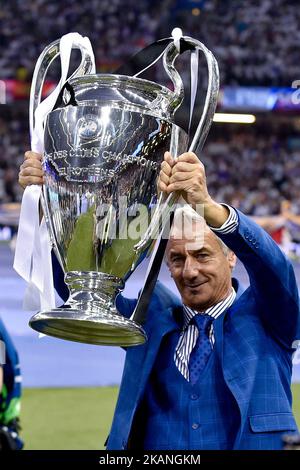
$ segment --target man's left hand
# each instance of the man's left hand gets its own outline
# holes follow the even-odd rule
[[[189,204],[194,208],[198,205],[211,203],[212,200],[208,192],[206,181],[205,169],[204,166],[195,154],[191,152],[187,152],[180,155],[176,161],[171,156],[170,152],[165,152],[164,161],[161,166],[161,171],[159,177],[158,186],[160,190],[168,194],[175,191],[180,193]]]
[[[166,152],[164,156],[164,162],[162,163],[158,181],[158,190],[168,194],[175,192],[183,196],[187,203],[189,204],[204,217],[207,223],[212,227],[221,227],[227,219],[230,211],[224,206],[219,204],[212,199],[208,192],[206,181],[205,169],[204,166],[195,154],[191,152],[182,153],[175,161],[171,156],[170,152]]]

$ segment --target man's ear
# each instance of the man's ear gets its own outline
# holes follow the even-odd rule
[[[234,252],[230,250],[229,249],[229,253],[228,251],[227,257],[229,264],[230,269],[233,270],[236,264],[237,260],[237,258]]]

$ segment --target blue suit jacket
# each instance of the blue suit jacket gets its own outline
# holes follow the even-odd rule
[[[271,440],[274,433],[297,430],[291,410],[291,395],[290,386],[292,367],[293,340],[300,337],[300,327],[298,291],[292,266],[268,234],[239,211],[239,227],[233,234],[218,235],[236,254],[246,267],[250,281],[250,287],[240,295],[226,313],[214,321],[215,343],[216,353],[221,363],[225,381],[234,397],[239,409],[239,419],[234,449],[261,448],[272,448]],[[144,327],[149,340],[143,345],[132,347],[127,350],[121,386],[107,446],[108,449],[127,449],[129,438],[134,441],[135,437],[132,431],[133,420],[137,409],[148,383],[152,368],[164,335],[174,328],[174,309],[181,305],[181,301],[161,284],[157,283],[148,310],[148,318]],[[117,307],[125,316],[130,316],[137,302],[120,296],[117,300]]]

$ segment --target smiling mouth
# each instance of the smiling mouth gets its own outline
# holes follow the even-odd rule
[[[185,284],[186,287],[190,289],[195,289],[205,284],[207,281],[204,281],[204,282],[193,285]]]

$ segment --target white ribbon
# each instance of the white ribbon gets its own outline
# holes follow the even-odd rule
[[[44,217],[40,225],[39,220],[39,202],[41,195],[42,188],[37,185],[31,185],[26,187],[22,199],[18,233],[16,247],[14,262],[14,268],[19,275],[28,283],[23,303],[24,310],[50,309],[55,307],[55,299],[51,258],[51,245]],[[35,111],[34,127],[31,131],[31,150],[38,153],[44,153],[44,124],[47,114],[53,109],[62,88],[67,80],[71,53],[72,49],[81,45],[86,49],[93,63],[93,67],[91,73],[96,73],[94,56],[91,44],[87,37],[83,37],[77,33],[70,33],[63,36],[60,40],[59,48],[61,65],[61,77],[59,82],[54,91],[42,102],[37,107]]]
[[[180,40],[183,36],[182,31],[180,28],[177,27],[173,29],[171,34],[173,38],[174,42],[174,44],[179,54],[180,52]]]
[[[199,51],[200,50],[196,49],[195,50],[191,52],[191,75],[190,73],[191,81],[191,86],[190,107],[189,128],[189,133],[191,126],[197,92],[198,82],[198,78],[199,56]]]
[[[190,133],[190,131],[196,98],[197,93],[198,81],[198,75],[199,55],[199,51],[200,50],[196,49],[191,52],[190,72],[191,82],[190,112],[189,119],[189,125],[188,129]],[[173,29],[171,34],[173,38],[174,44],[179,54],[180,54],[180,40],[183,36],[182,30],[177,27]]]

